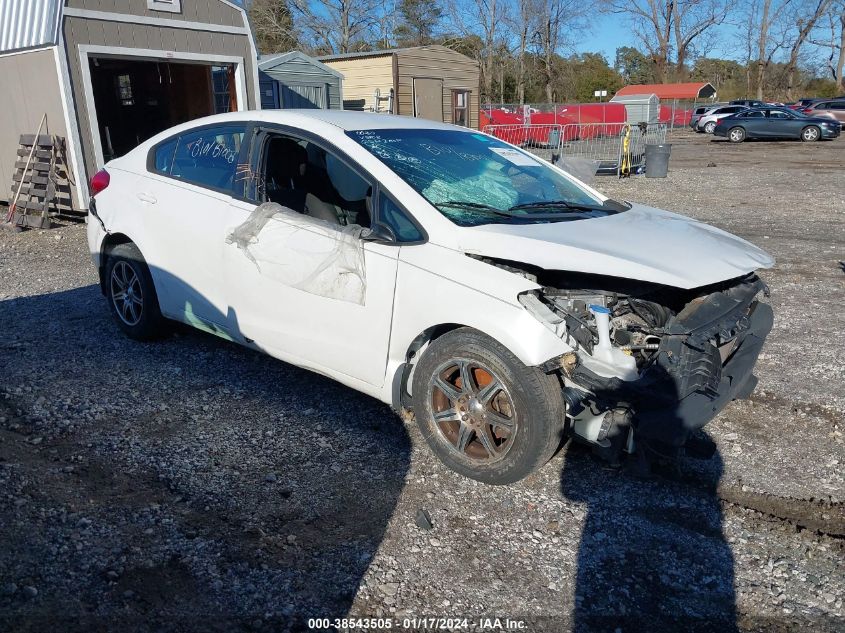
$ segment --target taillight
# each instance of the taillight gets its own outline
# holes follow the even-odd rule
[[[104,169],[99,171],[91,178],[90,187],[91,197],[95,196],[109,186],[110,182],[110,174]]]

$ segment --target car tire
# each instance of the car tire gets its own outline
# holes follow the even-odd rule
[[[560,443],[565,417],[565,406],[558,380],[536,368],[526,366],[507,349],[489,336],[469,328],[461,328],[447,333],[430,344],[415,367],[412,385],[415,417],[422,434],[437,457],[449,468],[462,475],[488,484],[503,485],[519,481],[548,461]]]
[[[802,130],[801,135],[801,140],[804,142],[813,142],[817,141],[821,139],[821,130],[816,126],[807,126]]]
[[[704,131],[708,134],[713,134],[714,131],[716,126],[716,123],[711,121],[711,122],[706,123],[704,127]]]
[[[157,295],[150,272],[138,248],[132,242],[116,245],[108,254],[105,270],[104,286],[110,310],[119,328],[129,337],[136,340],[147,341],[159,338],[166,332],[166,321],[160,311]]]
[[[728,137],[731,142],[736,143],[740,143],[744,141],[746,137],[746,133],[743,127],[733,127],[728,132]]]

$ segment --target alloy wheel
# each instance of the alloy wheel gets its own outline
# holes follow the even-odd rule
[[[809,127],[804,130],[802,134],[805,141],[815,141],[819,136],[819,132],[817,128],[813,127]]]
[[[743,140],[745,135],[743,130],[740,128],[735,128],[730,131],[730,139],[735,142],[739,142]]]
[[[126,261],[118,261],[112,269],[110,280],[111,299],[119,317],[125,324],[131,327],[136,325],[140,322],[143,311],[143,295],[140,278],[132,267]]]
[[[458,359],[449,361],[439,367],[432,380],[431,391],[431,407],[436,429],[454,451],[471,460],[488,463],[502,459],[511,447],[518,427],[512,398],[501,379],[477,361]]]

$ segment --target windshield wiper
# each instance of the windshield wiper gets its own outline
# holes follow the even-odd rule
[[[538,201],[519,204],[510,207],[508,211],[528,209],[544,209],[562,207],[569,211],[601,211],[608,212],[608,209],[601,207],[568,202],[563,200],[554,200],[552,201]]]
[[[439,207],[444,206],[456,208],[473,210],[484,211],[497,216],[511,218],[511,219],[521,217],[508,212],[486,204],[467,201],[446,201],[437,203],[433,206]]]

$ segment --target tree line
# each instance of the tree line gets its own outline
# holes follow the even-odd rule
[[[682,81],[710,81],[723,99],[747,96],[762,99],[792,100],[806,95],[831,96],[845,92],[845,0],[573,0],[246,0],[260,51],[265,54],[299,49],[315,56],[439,43],[476,59],[481,70],[481,89],[483,102],[518,103],[592,101],[594,90],[607,90],[609,95],[628,83],[658,83]],[[616,15],[636,39],[637,45],[618,47],[612,61],[599,53],[572,53],[575,43],[590,37],[602,25],[601,14]],[[717,49],[733,51],[730,60],[713,56]]]

